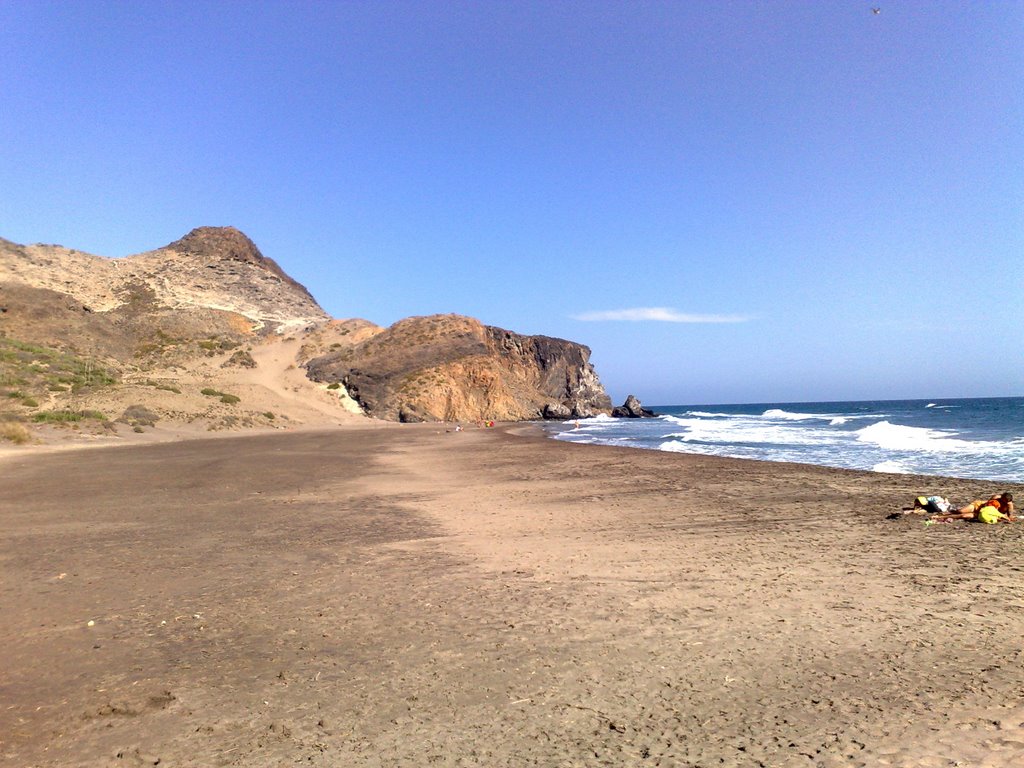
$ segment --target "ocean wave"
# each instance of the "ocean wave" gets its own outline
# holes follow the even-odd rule
[[[999,444],[987,442],[975,442],[954,438],[956,433],[940,430],[892,424],[887,421],[881,421],[858,430],[856,434],[859,442],[870,444],[886,450],[911,451],[975,453],[991,451],[1000,448]]]
[[[833,415],[799,413],[786,411],[782,409],[769,409],[763,412],[762,417],[768,418],[799,421],[797,420],[808,420],[833,418]]]
[[[837,413],[823,413],[817,414],[796,412],[773,408],[758,414],[726,413],[699,411],[687,411],[681,415],[662,414],[659,418],[672,423],[687,425],[701,421],[709,420],[747,423],[782,422],[825,421],[831,426],[840,426],[852,420],[885,418],[886,414],[880,413],[867,414]]]
[[[909,474],[910,470],[900,462],[896,460],[886,460],[874,465],[871,471],[878,472],[901,474]]]
[[[831,445],[843,440],[843,433],[825,428],[795,427],[748,422],[691,420],[677,425],[687,428],[684,432],[674,432],[663,437],[691,443],[696,442],[714,444],[744,444],[781,446],[788,445],[812,446],[819,445]]]
[[[701,454],[707,456],[730,456],[736,459],[746,458],[733,445],[708,445],[700,443],[684,442],[677,440],[668,440],[660,442],[656,445],[658,451],[667,451],[673,454]]]

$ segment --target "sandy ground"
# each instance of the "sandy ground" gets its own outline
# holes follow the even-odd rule
[[[9,766],[642,766],[1016,766],[1024,764],[1024,558],[1024,525],[923,525],[919,518],[884,519],[921,492],[938,492],[960,501],[1000,488],[974,482],[852,472],[560,443],[501,428],[448,432],[436,426],[352,427],[146,444],[100,450],[8,453],[0,459],[0,765]]]

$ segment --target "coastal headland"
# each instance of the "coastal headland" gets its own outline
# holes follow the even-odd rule
[[[25,450],[0,456],[4,490],[0,512],[0,647],[0,766],[422,766],[1012,766],[1024,764],[1023,525],[924,525],[917,517],[884,519],[922,492],[962,499],[1006,489],[986,483],[579,445],[545,439],[526,425],[451,431],[437,424],[352,425],[339,428],[184,440],[88,450]]]

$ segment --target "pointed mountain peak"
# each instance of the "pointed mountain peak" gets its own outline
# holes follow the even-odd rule
[[[261,253],[252,240],[239,230],[233,227],[197,227],[180,239],[166,246],[167,250],[204,256],[260,263],[268,260]]]

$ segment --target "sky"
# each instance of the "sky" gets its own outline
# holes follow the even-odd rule
[[[625,2],[120,2],[0,0],[0,237],[22,243],[55,243],[114,258],[172,243],[196,226],[236,226],[310,291],[334,318],[361,317],[384,326],[413,315],[458,312],[516,332],[565,338],[588,345],[599,376],[616,404],[633,392],[647,405],[781,402],[1024,395],[1024,44],[1024,2],[749,1]]]

